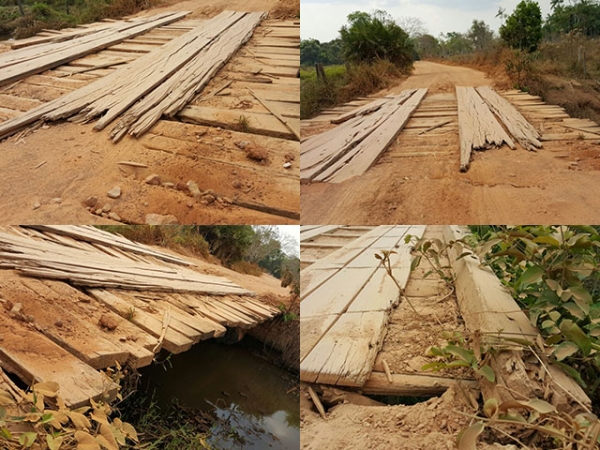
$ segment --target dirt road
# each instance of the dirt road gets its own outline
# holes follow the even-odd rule
[[[266,135],[256,134],[249,128],[243,133],[225,125],[191,125],[182,121],[160,120],[148,134],[139,139],[127,138],[115,145],[109,140],[108,131],[94,132],[92,124],[61,123],[45,126],[24,137],[11,137],[0,142],[0,224],[115,223],[107,215],[114,212],[123,223],[144,223],[148,214],[172,216],[180,223],[296,223],[299,209],[298,160],[298,142],[273,133]],[[0,122],[87,84],[106,74],[102,70],[71,74],[62,66],[0,89]],[[299,6],[296,0],[256,0],[227,2],[223,0],[208,3],[197,0],[178,2],[169,0],[159,7],[139,14],[152,15],[166,11],[193,11],[184,20],[197,25],[198,20],[212,17],[226,9],[245,11],[270,11],[271,17],[295,17],[288,12]],[[246,88],[250,86],[257,91],[266,85],[235,80],[224,97],[214,97],[200,106],[233,112],[234,119],[257,112],[264,115],[265,110]],[[283,98],[279,105],[292,115],[297,106],[299,80],[282,76],[269,85],[271,92],[277,91]],[[241,49],[206,87],[206,92],[212,92],[224,85],[224,78],[238,76],[245,67],[240,61],[248,61]],[[195,182],[204,195],[211,194],[208,202],[193,198],[186,186],[189,181]],[[124,53],[109,49],[101,57],[138,57],[142,52]],[[155,30],[159,38],[179,36],[184,30]],[[116,199],[108,198],[107,192],[117,186],[121,188],[121,196]],[[159,174],[160,184],[148,184],[143,181],[152,174]],[[85,200],[96,196],[97,203],[86,210]],[[253,159],[244,148],[255,149],[261,154]],[[265,30],[258,27],[256,39],[264,37]],[[195,106],[202,101],[196,98],[191,104]],[[105,208],[104,214],[91,214]],[[143,45],[145,34],[136,45]],[[125,161],[139,165],[121,164]]]
[[[326,224],[343,223],[358,224],[415,223],[439,224],[448,223],[468,224],[533,223],[589,223],[597,220],[596,212],[600,206],[600,187],[598,183],[600,166],[600,134],[597,140],[583,140],[575,132],[572,139],[544,142],[544,148],[535,153],[527,151],[518,146],[514,151],[504,147],[474,154],[470,170],[464,174],[459,172],[459,139],[456,116],[451,124],[426,133],[410,130],[411,122],[374,166],[364,174],[340,184],[318,183],[301,186],[301,219],[304,224],[321,223]],[[426,87],[429,91],[421,107],[445,103],[456,105],[454,86],[475,86],[495,83],[481,72],[471,69],[422,61],[415,64],[414,74],[400,84],[376,96],[397,93],[407,88]],[[303,134],[309,135],[325,130],[323,122],[315,122],[314,126],[303,127]],[[548,124],[530,119],[538,129]]]

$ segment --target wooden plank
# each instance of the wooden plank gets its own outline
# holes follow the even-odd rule
[[[268,102],[253,91],[249,87],[248,89],[257,100],[271,113],[291,132],[293,133],[297,140],[300,140],[300,127],[299,121],[292,121],[284,118],[277,109],[276,104]]]
[[[376,130],[367,137],[354,148],[324,171],[312,179],[319,181],[325,181],[333,183],[340,183],[354,177],[362,174],[368,170],[377,161],[380,156],[389,146],[400,132],[427,93],[427,89],[419,89],[397,110],[388,116],[388,118],[378,126]]]
[[[132,107],[121,119],[111,132],[112,140],[117,140],[127,132],[134,136],[139,136],[146,132],[163,114],[167,117],[173,117],[200,92],[221,67],[228,61],[238,48],[250,39],[254,30],[263,18],[264,13],[246,13],[236,21],[234,26],[229,26],[224,29],[215,40],[208,45],[202,46],[193,60],[155,89],[152,94],[145,97]],[[100,130],[104,124],[109,122],[111,115],[117,114],[111,112],[102,118],[95,128]],[[180,54],[180,49],[175,54]]]
[[[282,138],[291,139],[295,138],[294,134],[289,131],[277,118],[270,114],[245,111],[236,111],[190,105],[186,107],[178,113],[178,117],[182,120],[197,124],[236,130],[240,129],[240,117],[246,118],[246,130],[251,133]],[[299,120],[293,119],[289,119],[290,122],[297,122],[299,125]]]
[[[455,287],[459,307],[467,329],[471,332],[489,336],[498,334],[527,340],[533,342],[541,338],[535,328],[490,268],[483,268],[478,258],[458,258],[460,250],[454,245],[448,251],[451,266],[456,276]],[[532,370],[539,370],[537,359],[533,367],[529,367],[523,356],[523,350],[518,347],[513,350],[507,350],[491,355],[489,363],[496,376],[495,382],[491,383],[482,377],[480,383],[484,399],[495,398],[500,403],[514,399],[543,397],[560,410],[566,410],[572,407],[580,408],[572,400],[590,407],[591,402],[580,386],[558,367],[546,361],[545,365],[550,370],[550,377],[543,377],[544,381],[526,375]],[[448,226],[443,229],[446,241],[461,239],[468,233],[464,228]]]
[[[140,24],[127,29],[118,31],[104,30],[68,41],[63,44],[55,44],[51,51],[44,53],[36,53],[33,59],[29,57],[18,60],[14,59],[20,55],[15,55],[16,52],[9,52],[10,66],[4,66],[0,78],[0,85],[5,85],[33,74],[42,72],[51,68],[56,67],[85,55],[108,47],[124,40],[143,33],[153,28],[175,21],[188,14],[190,12],[179,12],[157,15],[157,19]],[[8,60],[6,56],[0,59],[0,66],[4,65],[1,61]]]
[[[25,383],[29,385],[38,382],[54,381],[60,385],[60,394],[69,408],[77,408],[88,404],[90,399],[110,401],[117,397],[118,387],[115,383],[103,374],[92,368],[47,338],[30,328],[22,322],[10,318],[4,314],[0,314],[0,334],[3,338],[0,344],[0,359],[5,370],[14,373]]]
[[[456,91],[458,106],[458,111],[459,133],[461,157],[460,158],[460,171],[465,172],[469,169],[471,150],[486,149],[492,147],[498,147],[505,143],[511,148],[515,148],[513,141],[502,128],[476,91],[471,87],[463,87],[457,86]]]
[[[385,103],[390,99],[384,97],[384,98],[375,99],[371,102],[357,108],[354,108],[338,117],[331,119],[331,123],[335,124],[339,124],[344,122],[354,117],[368,114],[377,110]]]
[[[309,230],[301,230],[300,235],[300,239],[301,243],[315,238],[323,234],[331,232],[336,230],[341,227],[338,225],[326,225],[322,226],[315,227]]]
[[[43,294],[31,289],[20,281],[21,277],[12,271],[3,271],[2,280],[3,298],[22,305],[22,317],[31,317],[44,335],[72,354],[96,369],[101,369],[125,363],[129,356],[128,352],[104,338],[98,326],[93,326],[85,320],[70,311],[52,302],[48,302]]]
[[[527,150],[534,151],[543,146],[539,140],[540,135],[538,131],[506,100],[493,91],[490,86],[481,86],[476,88],[477,91],[493,112],[498,116],[515,139]]]
[[[152,363],[154,356],[153,349],[159,350],[157,338],[153,337],[127,320],[107,309],[95,299],[65,283],[49,280],[40,280],[30,277],[21,277],[21,283],[44,297],[46,301],[57,305],[86,320],[97,328],[102,334],[103,339],[109,340],[115,345],[123,349],[129,353],[128,364],[135,368],[143,367]],[[105,328],[101,329],[98,326],[103,316],[108,320],[112,321],[118,325],[115,329],[109,330]]]
[[[6,108],[13,109],[11,110],[27,111],[36,107],[42,104],[40,101],[33,99],[4,94],[0,94],[0,106]]]
[[[387,312],[379,311],[375,312],[360,312],[343,314],[301,363],[301,380],[306,382],[358,387],[363,386],[369,376],[376,356],[382,344],[386,325],[389,317]]]
[[[114,295],[110,292],[102,289],[88,289],[87,292],[122,317],[125,317],[137,326],[156,337],[161,337],[163,329],[163,320],[157,316],[146,311],[137,309],[130,303]],[[194,342],[191,339],[171,327],[168,327],[163,341],[163,348],[174,354],[180,353],[189,350]]]
[[[371,395],[381,395],[427,397],[438,396],[443,394],[448,388],[453,387],[459,389],[478,389],[479,385],[477,381],[471,379],[467,380],[459,380],[452,378],[447,378],[438,376],[403,374],[392,374],[392,382],[387,381],[385,373],[381,372],[373,371],[361,389],[364,394]]]

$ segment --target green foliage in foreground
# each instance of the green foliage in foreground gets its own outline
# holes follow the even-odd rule
[[[588,226],[521,226],[517,227],[475,227],[474,232],[481,238],[478,252],[490,266],[529,315],[531,322],[539,328],[557,363],[578,382],[595,401],[599,400],[598,389],[600,385],[600,235],[595,227]]]

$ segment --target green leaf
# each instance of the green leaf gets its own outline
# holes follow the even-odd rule
[[[483,432],[485,427],[481,421],[472,425],[464,430],[460,432],[457,438],[457,450],[477,450],[476,444],[478,436]]]
[[[54,437],[52,435],[48,434],[47,436],[46,434],[47,445],[48,443],[49,450],[59,450],[63,442],[64,437],[60,436]]]
[[[498,408],[498,400],[495,398],[489,398],[484,404],[483,409],[485,414],[488,418],[492,418],[497,414]]]
[[[495,374],[493,370],[489,365],[486,364],[481,367],[475,370],[477,373],[486,378],[489,382],[494,383],[495,381]]]
[[[451,354],[471,364],[475,359],[474,354],[468,350],[462,347],[454,345],[448,345],[445,349],[446,352]]]
[[[561,313],[555,310],[549,312],[548,315],[552,321],[557,322],[561,317]]]
[[[571,356],[579,351],[579,347],[573,342],[569,341],[564,341],[559,345],[554,348],[553,353],[559,362],[561,361],[570,356]]]
[[[534,265],[529,267],[528,267],[518,280],[517,285],[519,289],[523,289],[532,284],[540,282],[544,273],[544,271],[538,266]]]
[[[551,290],[555,292],[558,292],[561,288],[560,284],[556,281],[548,278],[548,279],[544,280],[546,281],[546,283]],[[557,294],[560,295],[560,293]]]
[[[12,434],[10,432],[7,428],[3,427],[1,428],[0,429],[0,437],[2,437],[8,440],[12,440],[13,438]]]
[[[34,443],[37,437],[37,433],[33,432],[24,432],[19,438],[19,443],[27,448],[32,446]]]
[[[590,306],[592,303],[592,298],[590,294],[586,289],[581,286],[571,286],[570,290],[577,305],[583,310],[586,315],[589,314]]]
[[[491,239],[484,244],[477,252],[481,255],[486,255],[493,247],[503,241],[502,240],[502,239],[497,238],[495,239]]]
[[[540,236],[533,239],[533,242],[540,244],[544,244],[549,245],[553,247],[560,247],[560,245],[559,241],[555,238],[551,236]]]
[[[419,265],[421,260],[421,256],[419,255],[415,257],[414,257],[411,263],[410,269],[412,273]]]
[[[542,414],[548,414],[556,412],[556,408],[552,405],[545,401],[537,398],[533,398],[524,403],[524,405]]]
[[[437,371],[445,369],[447,367],[447,363],[437,361],[435,362],[428,363],[422,366],[421,369],[423,371],[429,371],[427,370]]]
[[[592,343],[590,339],[577,324],[570,320],[566,319],[560,323],[560,328],[564,336],[571,341],[575,342],[585,356],[589,356],[592,349]]]
[[[565,372],[578,382],[579,385],[585,389],[586,387],[587,389],[587,385],[583,380],[579,372],[570,366],[564,363],[557,361],[556,364],[562,368]]]
[[[569,313],[577,318],[577,319],[582,320],[586,317],[586,313],[575,303],[571,302],[567,302],[563,306]]]
[[[446,356],[446,354],[444,350],[440,348],[433,346],[432,346],[429,351],[429,354],[433,356],[444,357]]]

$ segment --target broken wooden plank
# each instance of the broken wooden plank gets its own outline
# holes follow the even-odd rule
[[[97,371],[50,340],[17,320],[12,319],[3,313],[0,317],[0,334],[3,338],[0,344],[0,357],[4,369],[16,375],[25,383],[29,385],[35,382],[44,382],[53,381],[58,383],[60,387],[60,395],[64,400],[66,405],[72,408],[76,408],[89,404],[90,399],[110,401],[117,397],[118,386],[104,374]]]
[[[312,178],[317,181],[324,181],[334,183],[340,183],[354,177],[362,174],[368,170],[378,159],[382,153],[386,150],[403,128],[426,94],[428,89],[419,89],[394,112],[387,117],[370,135],[345,155],[321,173]]]
[[[253,90],[248,87],[247,89],[251,92],[254,97],[286,127],[289,131],[293,133],[297,140],[300,140],[300,135],[299,122],[295,121],[291,121],[287,119],[284,119],[282,115],[277,111],[273,105],[254,92]]]
[[[464,87],[456,86],[456,93],[458,104],[458,113],[460,148],[461,153],[460,162],[460,171],[465,172],[469,169],[471,150],[486,149],[492,147],[498,147],[505,143],[511,148],[515,148],[513,141],[502,128],[475,89],[471,87]]]
[[[539,140],[540,134],[509,102],[500,96],[488,86],[481,86],[476,88],[478,93],[492,110],[502,121],[513,137],[527,150],[534,151],[543,146]]]
[[[418,396],[429,397],[442,395],[449,387],[455,387],[458,389],[478,389],[479,383],[475,380],[470,379],[466,380],[460,380],[438,376],[403,374],[391,374],[391,383],[387,378],[386,374],[381,372],[373,371],[365,383],[361,388],[362,392],[368,395],[382,395],[420,397]]]

